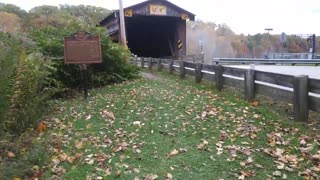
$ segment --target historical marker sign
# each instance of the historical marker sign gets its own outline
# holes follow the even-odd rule
[[[100,37],[97,35],[92,35],[86,32],[81,32],[76,33],[71,36],[64,37],[64,63],[67,64],[85,64],[102,63],[101,48],[100,41]]]

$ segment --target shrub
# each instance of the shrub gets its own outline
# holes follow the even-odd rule
[[[4,33],[0,32],[0,123],[2,119],[3,120],[5,114],[9,107],[10,102],[9,93],[10,93],[9,88],[10,79],[12,78],[12,73],[15,69],[16,68],[20,53],[23,48],[23,44],[21,44],[19,38],[8,33]]]
[[[134,78],[138,76],[138,68],[135,66],[129,63],[130,51],[119,45],[112,42],[106,35],[104,28],[95,27],[88,29],[92,34],[96,34],[100,35],[101,40],[101,44],[103,63],[101,64],[90,65],[88,69],[88,75],[91,87],[103,86],[112,83],[120,82],[126,80]],[[82,79],[81,71],[78,65],[64,65],[63,60],[63,52],[64,48],[63,41],[63,37],[74,33],[81,28],[75,25],[71,25],[62,30],[52,27],[48,27],[36,30],[31,33],[31,37],[37,44],[37,49],[47,56],[54,57],[56,62],[55,66],[57,70],[55,74],[53,74],[53,78],[61,82],[67,88],[76,88],[80,87]]]
[[[22,53],[19,58],[18,65],[11,81],[10,107],[8,112],[5,114],[5,119],[2,124],[4,130],[11,131],[17,133],[24,131],[26,128],[34,126],[37,122],[43,113],[45,105],[48,99],[50,99],[52,95],[58,91],[57,87],[59,87],[58,82],[51,78],[50,79],[50,75],[54,73],[56,69],[53,67],[53,63],[49,60],[44,58],[41,53],[33,53],[29,55]]]

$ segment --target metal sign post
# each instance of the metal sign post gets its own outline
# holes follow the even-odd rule
[[[100,37],[83,31],[80,31],[70,36],[64,37],[64,63],[67,64],[79,64],[82,72],[83,78],[83,82],[84,96],[86,100],[88,96],[88,87],[87,72],[87,68],[88,64],[98,63],[102,63],[101,48],[100,41]]]
[[[87,77],[87,64],[84,64],[80,65],[80,66],[83,76],[83,84],[84,96],[86,100],[88,97],[88,85],[86,84],[88,84],[87,80],[88,82]]]

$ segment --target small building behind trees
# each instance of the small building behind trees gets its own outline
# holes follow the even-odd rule
[[[166,0],[147,0],[147,1],[125,8],[124,9],[126,34],[127,38],[127,44],[132,53],[142,57],[152,57],[156,58],[163,57],[182,56],[186,55],[186,21],[189,20],[194,21],[195,15],[172,3]],[[112,13],[100,22],[100,25],[106,28],[110,37],[116,42],[119,42],[121,38],[120,25],[119,10]]]

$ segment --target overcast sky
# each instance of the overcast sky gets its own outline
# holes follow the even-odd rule
[[[168,0],[173,3],[195,14],[196,14],[196,19],[218,23],[225,23],[230,26],[232,30],[238,34],[242,33],[246,35],[266,32],[264,28],[271,28],[275,29],[270,34],[279,34],[282,32],[289,34],[312,34],[314,33],[320,36],[320,0],[196,0]],[[38,0],[0,0],[0,2],[14,4],[26,10],[29,10],[33,7],[43,5],[43,4],[52,5],[66,4],[75,5],[81,4],[98,6],[110,9],[118,9],[118,0]],[[125,7],[144,1],[142,0],[123,0]]]

